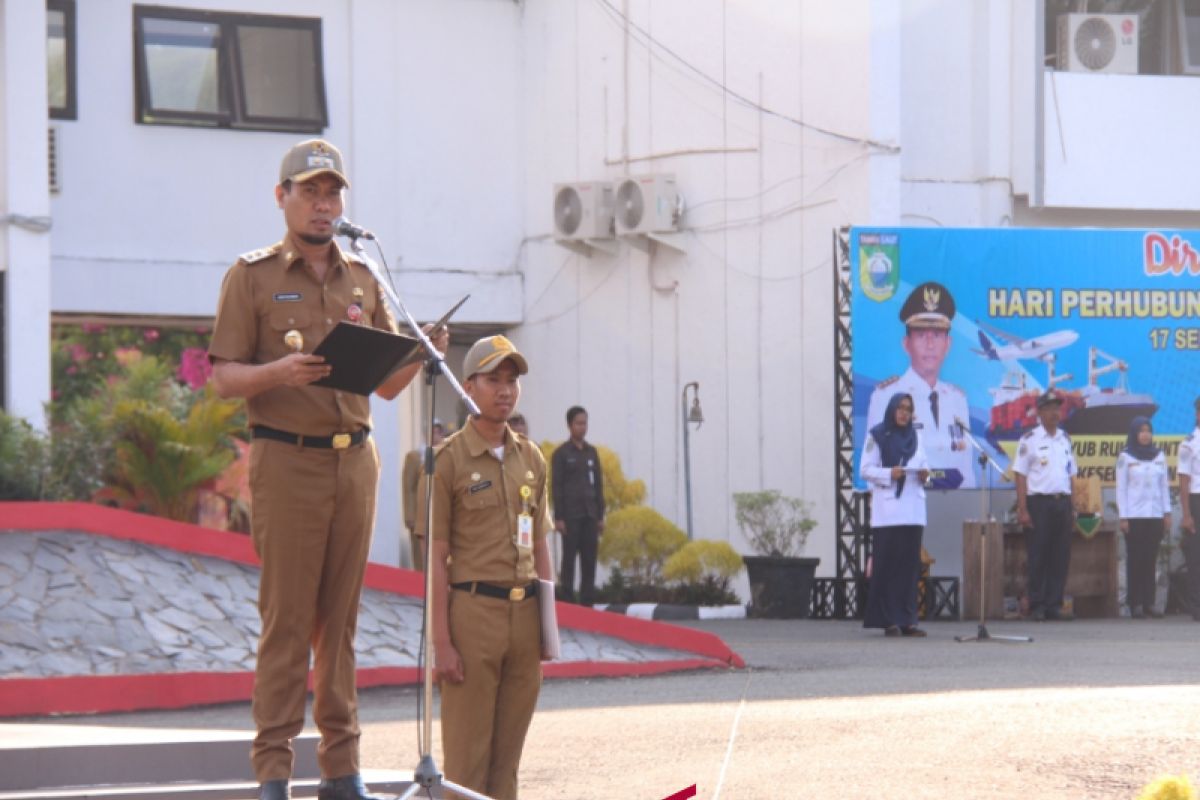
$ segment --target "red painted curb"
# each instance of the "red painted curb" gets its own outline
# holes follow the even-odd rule
[[[247,700],[253,687],[253,672],[228,673],[169,673],[41,678],[0,678],[0,717],[166,708]],[[81,532],[143,543],[180,552],[209,556],[258,567],[259,561],[247,536],[86,503],[0,502],[0,533],[15,531],[64,531]],[[544,665],[544,676],[554,678],[649,675],[692,669],[744,667],[744,661],[716,635],[665,623],[643,620],[559,602],[556,609],[561,627],[623,639],[630,642],[695,653],[699,658],[650,662],[549,662]],[[423,597],[424,585],[421,573],[369,563],[364,584],[373,589],[399,595]],[[417,667],[359,668],[356,678],[360,687],[414,684],[422,679]]]

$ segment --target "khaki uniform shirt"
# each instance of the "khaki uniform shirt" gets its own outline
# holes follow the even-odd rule
[[[548,513],[546,463],[540,449],[524,437],[506,429],[503,463],[469,421],[457,432],[447,438],[436,454],[434,495],[434,539],[450,542],[449,579],[451,583],[475,581],[510,587],[529,583],[537,578],[532,548],[522,549],[517,546],[518,516],[522,511],[521,486],[530,486],[528,513],[532,516],[533,544],[542,539],[553,526]],[[424,533],[425,517],[423,511],[418,514],[417,532]],[[420,505],[424,504],[424,488],[418,491]]]
[[[298,330],[303,336],[303,352],[309,353],[341,320],[353,321],[396,333],[396,326],[378,285],[363,262],[331,243],[331,259],[323,283],[301,256],[288,235],[278,244],[241,256],[224,278],[209,353],[209,357],[256,365],[273,362],[293,352],[283,339],[289,330]],[[340,432],[355,432],[370,425],[369,397],[310,385],[297,387],[280,385],[246,400],[248,423],[304,435],[325,436]]]

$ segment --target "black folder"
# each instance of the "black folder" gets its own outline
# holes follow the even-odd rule
[[[420,342],[410,337],[367,326],[341,321],[313,350],[314,355],[323,356],[332,367],[331,374],[326,378],[316,381],[312,385],[342,390],[366,396],[372,394],[395,370],[424,359],[425,354]],[[465,295],[434,324],[433,331],[446,325],[453,314],[469,299],[470,295]]]
[[[328,377],[315,381],[312,385],[342,390],[365,396],[372,394],[378,387],[421,343],[412,338],[367,326],[341,321],[313,350],[314,355],[323,356],[333,369]]]

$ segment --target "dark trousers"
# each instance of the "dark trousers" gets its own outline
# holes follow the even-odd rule
[[[596,521],[588,516],[565,520],[566,529],[563,535],[563,548],[560,575],[564,600],[574,602],[575,566],[577,555],[580,563],[580,576],[579,603],[588,607],[594,602],[594,590],[598,543],[598,537]]]
[[[1128,520],[1129,530],[1126,536],[1126,565],[1127,603],[1131,609],[1139,607],[1150,608],[1155,604],[1155,583],[1156,565],[1159,549],[1164,533],[1164,518],[1158,518],[1132,518]]]
[[[1070,495],[1031,495],[1026,502],[1033,523],[1027,540],[1029,608],[1031,612],[1042,611],[1056,612],[1061,608],[1070,559],[1070,548],[1074,524],[1073,510]]]
[[[918,585],[921,569],[920,553],[924,527],[913,525],[872,528],[872,572],[869,580],[867,609],[864,620],[864,628],[911,627],[918,623]]]
[[[1180,546],[1184,556],[1187,573],[1187,587],[1186,598],[1187,610],[1200,620],[1200,533],[1188,534],[1186,532],[1181,535]],[[1188,499],[1193,519],[1200,520],[1200,494],[1191,494]]]

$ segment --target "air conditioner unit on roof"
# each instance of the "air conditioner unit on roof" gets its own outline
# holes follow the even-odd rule
[[[1057,67],[1062,71],[1097,73],[1138,74],[1139,18],[1138,14],[1084,14],[1071,13],[1058,16]]]

